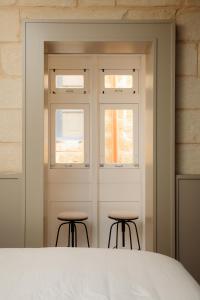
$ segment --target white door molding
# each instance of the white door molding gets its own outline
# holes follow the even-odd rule
[[[175,109],[174,83],[175,65],[175,26],[173,22],[162,21],[158,22],[151,21],[143,22],[115,22],[105,21],[101,22],[91,21],[56,21],[27,20],[24,24],[24,90],[23,151],[24,176],[25,184],[24,194],[26,206],[25,229],[25,246],[30,247],[39,247],[43,245],[44,191],[44,101],[44,50],[45,42],[78,42],[102,43],[110,42],[135,44],[144,42],[149,43],[150,47],[146,47],[146,54],[151,53],[153,60],[153,80],[149,77],[149,83],[154,87],[152,96],[153,106],[153,147],[152,152],[153,162],[149,162],[151,166],[152,197],[155,219],[154,228],[155,232],[154,249],[161,253],[174,256],[175,236],[174,231],[175,165],[175,127],[174,123]],[[146,105],[148,110],[148,101]]]

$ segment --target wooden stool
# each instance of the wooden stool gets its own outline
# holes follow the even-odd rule
[[[60,213],[57,218],[59,220],[64,222],[60,224],[58,228],[56,242],[55,246],[57,247],[58,240],[61,227],[66,224],[70,225],[69,226],[68,241],[68,247],[70,247],[70,243],[72,247],[77,247],[77,231],[76,224],[80,224],[84,226],[86,234],[87,241],[88,247],[90,247],[89,242],[89,238],[86,224],[83,222],[81,221],[84,221],[88,219],[88,215],[87,214],[83,212],[71,211],[67,211]],[[70,239],[70,235],[71,237],[71,242]]]
[[[122,246],[125,247],[125,227],[127,226],[129,230],[130,243],[130,247],[132,250],[132,242],[131,231],[129,223],[131,223],[133,224],[135,228],[138,246],[138,250],[140,250],[141,249],[140,244],[138,232],[136,224],[134,221],[140,218],[139,217],[139,216],[130,212],[124,211],[120,211],[118,212],[112,212],[108,215],[108,219],[109,218],[116,221],[111,225],[110,229],[108,245],[108,248],[110,248],[110,243],[112,230],[114,225],[116,225],[117,226],[116,231],[116,244],[115,248],[118,248],[118,228],[119,224],[121,224],[122,232]]]

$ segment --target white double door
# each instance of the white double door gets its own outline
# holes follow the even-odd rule
[[[138,214],[140,218],[138,222],[140,240],[144,239],[143,225],[144,221],[143,188],[144,175],[143,166],[143,126],[142,113],[143,109],[142,76],[143,61],[142,56],[136,55],[48,55],[48,74],[49,78],[48,109],[48,164],[45,181],[45,243],[49,246],[55,246],[56,233],[59,223],[56,216],[62,211],[85,211],[88,215],[87,225],[89,230],[90,243],[94,247],[107,247],[110,226],[113,222],[107,217],[110,211],[131,211]],[[64,247],[67,243],[68,229],[63,227],[60,234],[59,245]],[[78,227],[78,246],[86,246],[86,240],[84,230]],[[114,247],[115,230],[110,244]],[[133,239],[133,246],[137,247],[136,239]],[[127,235],[127,244],[129,248],[129,239]]]

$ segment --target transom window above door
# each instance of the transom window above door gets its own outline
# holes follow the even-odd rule
[[[117,69],[104,69],[100,70],[100,77],[101,89],[100,93],[104,95],[113,95],[119,97],[120,95],[124,97],[125,96],[130,96],[132,97],[138,94],[138,70],[134,69],[127,70]]]
[[[131,75],[115,75],[111,74],[109,75],[105,75],[104,78],[104,86],[105,88],[120,89],[129,89],[133,88],[133,76]]]
[[[53,94],[87,94],[88,92],[88,79],[89,81],[88,75],[89,71],[87,69],[73,70],[68,69],[66,70],[57,69],[53,69],[51,70],[50,71],[50,93]]]
[[[71,75],[65,74],[63,75],[56,75],[55,77],[56,85],[56,89],[60,88],[63,89],[84,89],[84,76],[82,75]]]

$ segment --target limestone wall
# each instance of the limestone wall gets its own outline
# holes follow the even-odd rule
[[[200,0],[0,0],[0,173],[15,172],[21,172],[22,132],[22,127],[21,123],[22,115],[21,111],[22,107],[22,22],[25,18],[32,19],[76,19],[74,20],[100,19],[120,20],[171,19],[176,20],[177,28],[176,79],[176,162],[177,174],[193,174],[200,173]]]

